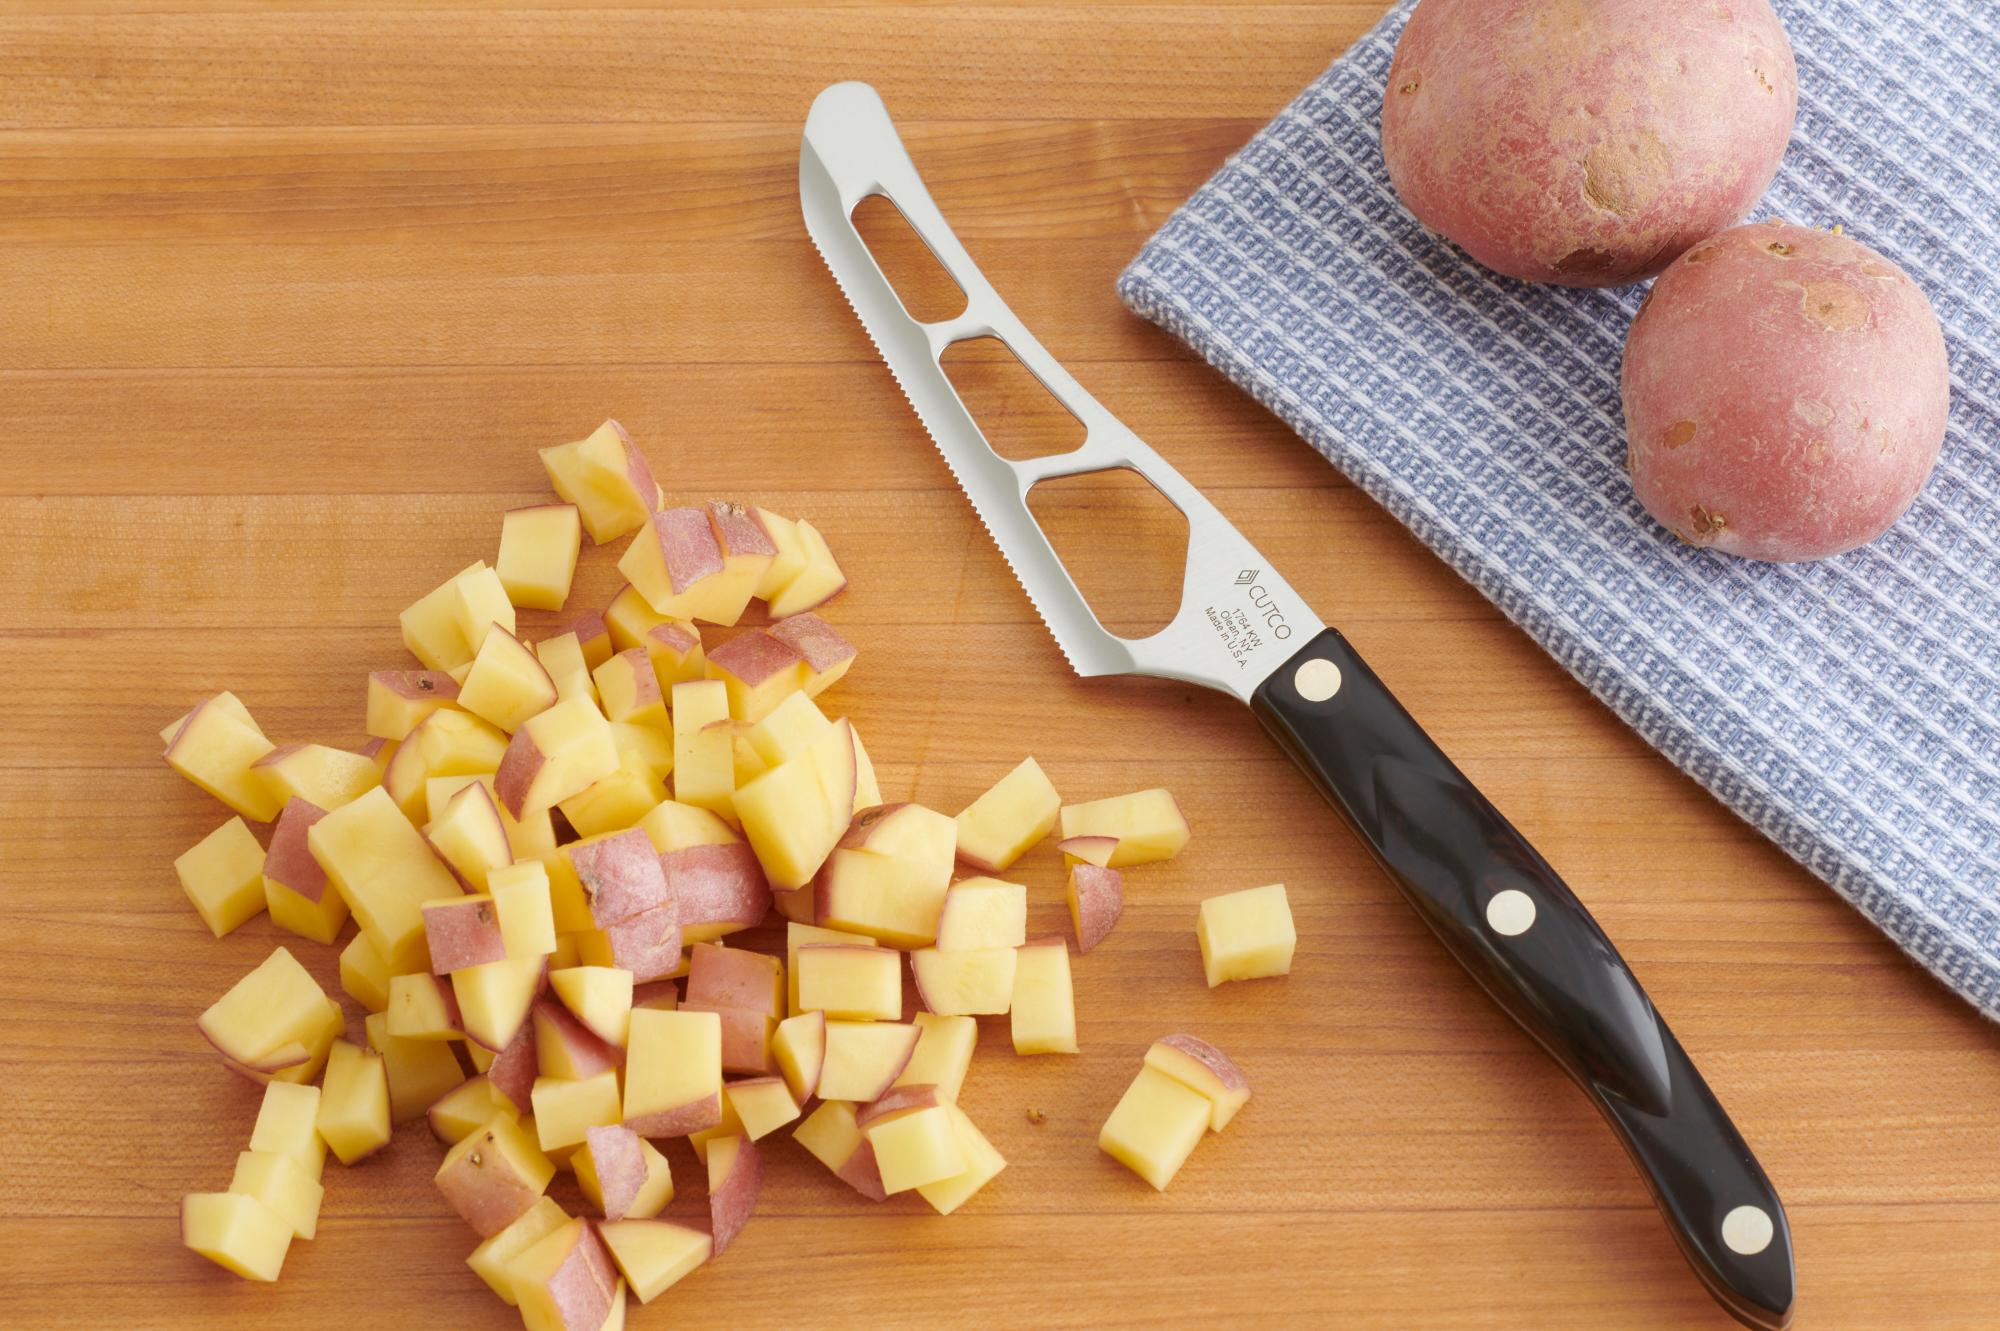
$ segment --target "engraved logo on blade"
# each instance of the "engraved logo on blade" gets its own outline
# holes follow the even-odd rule
[[[1261,574],[1261,569],[1246,569],[1239,573],[1235,581],[1236,586],[1247,586],[1255,583]]]

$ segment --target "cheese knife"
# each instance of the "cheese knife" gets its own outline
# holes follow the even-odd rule
[[[1796,1279],[1785,1211],[1764,1171],[1613,945],[1551,867],[1448,759],[1337,630],[1328,629],[1284,578],[1194,487],[1078,384],[1040,344],[988,283],[935,206],[875,89],[849,81],[826,88],[811,106],[800,151],[800,194],[806,227],[826,265],[1071,666],[1083,677],[1133,673],[1203,685],[1243,702],[1346,822],[1453,958],[1570,1076],[1607,1121],[1643,1177],[1684,1256],[1719,1304],[1748,1326],[1777,1329],[1790,1323]],[[1167,627],[1144,639],[1124,639],[1104,629],[1030,511],[1027,493],[1040,481],[1116,469],[1138,472],[1184,515],[1189,529],[1181,606]],[[1012,461],[994,452],[940,364],[946,347],[972,337],[996,337],[1085,425],[1086,441],[1069,453]],[[925,323],[911,317],[851,218],[857,204],[885,195],[964,292],[967,305],[956,317]]]

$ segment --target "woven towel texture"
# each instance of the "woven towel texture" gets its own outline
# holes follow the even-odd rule
[[[1386,71],[1413,0],[1405,0],[1262,131],[1170,219],[1119,279],[1131,308],[1187,341],[1400,519],[1656,747],[1811,870],[1985,1014],[2000,1020],[2000,9],[1988,0],[1779,0],[1800,65],[1800,120],[1776,184],[1754,215],[1845,228],[1906,267],[1934,301],[1949,345],[1954,400],[1943,460],[1911,511],[1883,539],[1844,557],[1807,565],[1759,565],[1674,542],[1637,507],[1626,474],[1618,378],[1623,336],[1642,293],[1534,287],[1495,277],[1422,229],[1396,200],[1380,156],[1379,108]]]

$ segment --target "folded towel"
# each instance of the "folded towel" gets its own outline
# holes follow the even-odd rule
[[[1945,327],[1954,398],[1943,460],[1909,514],[1868,548],[1805,566],[1758,564],[1680,545],[1642,512],[1625,474],[1619,379],[1622,339],[1642,293],[1529,286],[1496,277],[1422,229],[1397,201],[1380,155],[1379,112],[1386,71],[1413,0],[1405,0],[1240,151],[1150,240],[1119,281],[1131,308],[1176,334],[1278,415],[1505,612],[1646,739],[1833,888],[1985,1014],[2000,1020],[2000,220],[2000,10],[1989,0],[1778,0],[1799,64],[1801,112],[1782,170],[1755,216],[1834,225],[1899,261],[1930,296]]]

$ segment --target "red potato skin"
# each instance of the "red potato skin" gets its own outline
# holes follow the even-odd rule
[[[1214,1046],[1196,1037],[1179,1033],[1162,1036],[1156,1043],[1167,1046],[1197,1061],[1213,1073],[1219,1085],[1228,1090],[1246,1090],[1249,1084],[1245,1076],[1230,1059]]]
[[[604,1217],[609,1220],[623,1219],[646,1180],[647,1166],[638,1135],[622,1125],[587,1127],[586,1144],[596,1170],[603,1202]]]
[[[289,798],[276,823],[267,853],[263,872],[266,877],[314,903],[321,901],[328,882],[325,872],[309,852],[307,838],[310,827],[325,815],[326,811],[298,796]]]
[[[1758,560],[1799,562],[1837,555],[1877,538],[1904,513],[1928,478],[1942,448],[1949,403],[1949,370],[1941,328],[1923,291],[1893,262],[1846,236],[1779,222],[1740,227],[1715,237],[1682,257],[1655,283],[1628,335],[1621,379],[1635,495],[1654,518],[1688,543]]]
[[[734,1163],[717,1188],[712,1191],[710,1199],[714,1255],[720,1256],[751,1216],[761,1187],[762,1170],[761,1159],[755,1144],[745,1137],[736,1139],[738,1143]]]
[[[1119,871],[1079,862],[1070,869],[1076,895],[1077,915],[1075,922],[1079,952],[1087,954],[1111,932],[1122,912],[1122,875]]]
[[[772,888],[750,845],[739,843],[693,846],[659,854],[659,864],[683,925],[725,924],[753,927],[760,923],[772,905]]]
[[[570,845],[567,853],[588,896],[592,916],[600,928],[608,929],[613,925],[670,903],[673,899],[657,853],[645,833],[634,829],[596,840]]]
[[[1788,38],[1767,0],[1422,0],[1405,27],[1385,85],[1381,140],[1391,182],[1416,219],[1500,274],[1530,281],[1582,286],[1621,286],[1654,275],[1687,249],[1742,218],[1771,183],[1789,138],[1797,108],[1797,71]]]

